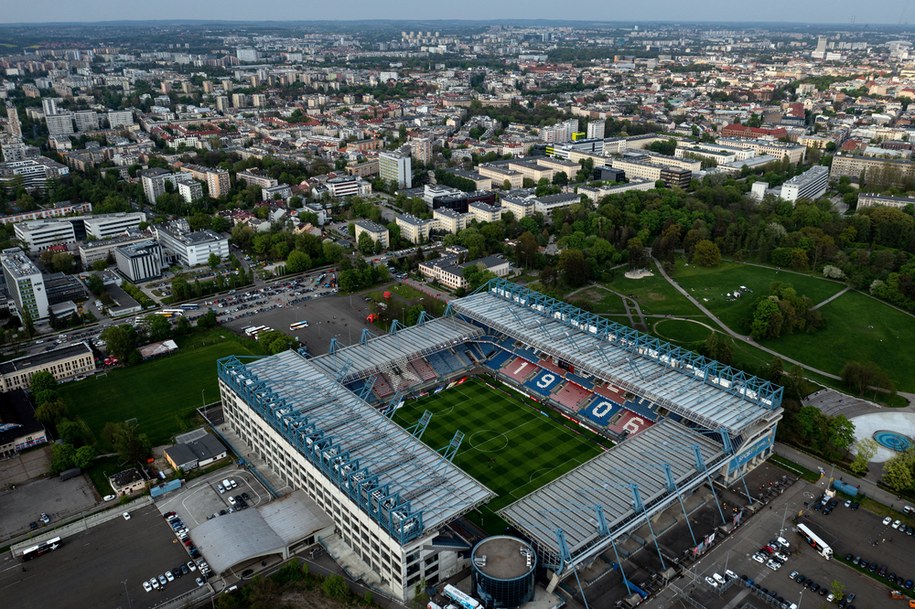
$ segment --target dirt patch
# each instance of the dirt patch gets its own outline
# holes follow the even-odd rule
[[[635,280],[654,276],[654,273],[646,269],[638,269],[636,270],[627,271],[624,275],[627,279],[635,279]]]

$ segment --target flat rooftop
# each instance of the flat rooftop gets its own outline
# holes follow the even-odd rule
[[[53,349],[48,351],[22,357],[0,363],[0,374],[10,374],[16,372],[46,365],[59,360],[86,354],[92,355],[92,349],[84,342],[80,342]]]
[[[526,552],[530,552],[533,560],[536,560],[533,550],[529,544],[515,537],[498,536],[485,539],[474,548],[473,556],[476,560],[485,556],[486,562],[484,567],[477,561],[475,568],[490,577],[502,579],[515,579],[529,573],[537,565],[533,561],[529,567]]]

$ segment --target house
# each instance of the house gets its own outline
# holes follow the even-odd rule
[[[227,457],[227,450],[217,438],[211,434],[199,430],[190,434],[184,434],[185,442],[180,442],[165,449],[164,455],[169,464],[176,470],[188,471],[200,467],[204,467]]]
[[[147,483],[143,476],[137,468],[132,468],[116,473],[108,478],[110,484],[116,495],[121,496],[128,495],[145,490]]]

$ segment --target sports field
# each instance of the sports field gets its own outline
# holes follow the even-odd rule
[[[71,415],[82,418],[96,435],[97,441],[104,443],[99,433],[107,422],[118,422],[136,418],[141,431],[148,435],[154,446],[169,442],[175,434],[187,430],[193,418],[195,409],[205,403],[213,403],[219,399],[216,371],[216,359],[230,355],[247,355],[252,353],[246,342],[227,329],[218,328],[206,333],[196,334],[179,341],[179,351],[175,354],[127,368],[114,370],[80,381],[61,385],[59,392],[67,405]]]
[[[395,421],[406,427],[417,422],[425,410],[431,411],[433,416],[422,438],[423,442],[437,450],[448,445],[455,431],[459,429],[466,435],[454,463],[498,495],[480,510],[484,513],[483,526],[494,533],[502,531],[503,524],[493,513],[599,454],[601,449],[596,443],[539,413],[534,402],[489,386],[480,379],[471,379],[463,384],[430,396],[410,402],[396,412]]]

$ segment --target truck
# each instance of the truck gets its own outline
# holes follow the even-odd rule
[[[858,488],[850,484],[846,483],[841,480],[834,480],[833,483],[833,488],[853,498],[857,496],[859,492]]]
[[[65,481],[76,477],[82,474],[81,468],[72,468],[61,472],[59,476],[61,481]]]

